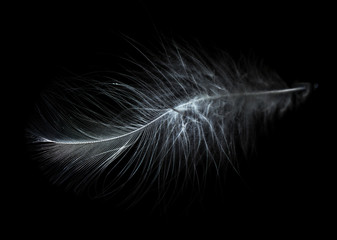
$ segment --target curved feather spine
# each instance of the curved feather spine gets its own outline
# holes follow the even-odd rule
[[[151,121],[143,126],[133,131],[126,133],[122,135],[100,140],[92,141],[56,141],[44,138],[43,137],[43,142],[49,142],[57,144],[71,144],[75,145],[80,144],[91,144],[117,140],[121,138],[132,134],[138,132],[142,130],[153,123],[159,120],[166,115],[173,111],[180,113],[177,109],[178,109],[192,103],[197,103],[195,102],[201,101],[217,99],[226,97],[245,96],[253,96],[269,94],[276,94],[289,93],[301,91],[305,91],[308,90],[304,87],[295,87],[297,88],[292,88],[277,90],[266,91],[254,92],[241,93],[211,97],[213,96],[198,99],[180,105],[171,109],[169,109],[164,113],[155,119]]]

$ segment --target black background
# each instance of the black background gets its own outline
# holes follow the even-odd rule
[[[333,225],[335,197],[334,172],[332,166],[335,156],[328,154],[334,147],[332,118],[334,110],[332,96],[327,90],[332,88],[335,78],[332,74],[334,66],[333,61],[334,30],[333,17],[327,6],[275,3],[267,5],[238,3],[188,2],[159,1],[152,3],[145,1],[118,3],[91,6],[46,4],[16,7],[11,17],[15,23],[10,29],[11,61],[14,67],[11,73],[10,88],[16,89],[10,101],[15,103],[11,109],[17,121],[15,129],[19,136],[11,146],[8,161],[14,165],[4,172],[10,176],[5,180],[10,192],[3,197],[9,200],[8,207],[10,211],[8,222],[14,226],[27,226],[28,231],[38,233],[45,229],[54,234],[69,229],[82,234],[95,228],[95,234],[106,230],[113,236],[116,232],[148,234],[159,228],[162,234],[174,233],[178,230],[186,230],[189,235],[204,229],[207,234],[220,231],[224,236],[235,228],[238,233],[255,231],[277,235],[295,230],[299,234],[310,232],[323,233]],[[218,200],[215,189],[209,186],[209,195],[201,207],[194,207],[187,213],[179,206],[165,214],[151,213],[145,203],[126,211],[116,208],[110,201],[94,201],[82,196],[78,196],[50,184],[44,177],[31,157],[24,139],[24,131],[39,93],[53,81],[64,77],[96,71],[118,70],[118,57],[134,51],[121,36],[125,34],[151,49],[152,44],[157,39],[158,33],[168,37],[197,41],[206,47],[217,47],[227,52],[237,61],[241,56],[254,56],[279,73],[282,78],[289,82],[296,81],[318,83],[319,87],[302,107],[288,114],[281,120],[276,122],[272,133],[267,137],[261,137],[256,155],[245,172],[246,186],[238,177],[230,176],[225,191],[225,199]]]

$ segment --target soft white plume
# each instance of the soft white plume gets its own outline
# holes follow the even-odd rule
[[[64,183],[76,191],[82,191],[92,184],[98,195],[116,192],[124,187],[132,188],[128,197],[137,198],[143,195],[150,186],[157,184],[160,192],[169,187],[181,189],[179,179],[187,179],[200,184],[209,166],[215,166],[218,172],[229,166],[238,171],[237,151],[247,152],[254,142],[254,129],[264,124],[293,106],[295,101],[304,99],[310,89],[309,84],[290,88],[275,74],[253,65],[237,66],[223,53],[213,58],[203,51],[187,47],[183,48],[173,44],[171,48],[163,47],[163,54],[144,54],[145,63],[134,62],[136,69],[119,75],[121,80],[110,78],[100,81],[85,77],[75,82],[66,81],[45,92],[37,109],[38,116],[32,123],[28,132],[40,159],[43,168],[55,183]]]

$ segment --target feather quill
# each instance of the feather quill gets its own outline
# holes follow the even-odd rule
[[[219,172],[229,165],[238,172],[238,161],[236,157],[237,150],[248,151],[254,141],[254,130],[257,126],[265,124],[276,116],[282,114],[300,100],[304,100],[311,88],[307,83],[291,88],[274,73],[252,66],[237,66],[224,54],[214,57],[191,47],[181,47],[174,43],[172,48],[164,47],[164,54],[145,54],[141,51],[147,63],[131,60],[140,71],[130,71],[118,76],[126,81],[109,78],[103,81],[82,78],[79,83],[65,82],[42,94],[41,103],[37,108],[38,116],[32,123],[28,131],[32,143],[37,151],[42,166],[54,183],[65,184],[77,192],[81,192],[90,186],[94,186],[95,194],[101,196],[132,186],[129,195],[138,198],[146,193],[150,186],[156,183],[160,191],[173,185],[175,189],[180,189],[178,179],[192,179],[200,184],[209,166],[213,165]],[[204,169],[202,174],[198,169]]]

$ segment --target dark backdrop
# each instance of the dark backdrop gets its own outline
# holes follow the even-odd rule
[[[328,135],[333,135],[332,115],[334,110],[328,91],[336,79],[331,75],[333,67],[333,18],[328,6],[276,3],[271,4],[217,3],[206,1],[187,2],[159,1],[153,4],[143,0],[120,4],[112,3],[102,6],[59,4],[30,5],[17,7],[12,16],[16,24],[11,29],[14,69],[11,75],[13,87],[19,99],[14,112],[19,115],[16,130],[19,134],[20,145],[12,144],[14,156],[7,160],[15,162],[15,166],[8,169],[10,194],[5,196],[10,202],[10,223],[28,226],[29,231],[38,232],[47,228],[52,233],[70,229],[84,233],[94,226],[98,227],[96,233],[107,230],[113,235],[122,229],[124,233],[141,232],[149,233],[159,228],[165,234],[178,229],[189,229],[191,234],[201,229],[208,229],[207,234],[219,229],[225,235],[232,227],[237,227],[239,233],[248,229],[260,231],[273,230],[274,235],[296,229],[298,233],[315,230],[319,225],[327,229],[332,222],[326,220],[333,212],[334,175],[331,165],[335,158],[327,153],[334,147]],[[24,139],[24,131],[39,93],[53,81],[69,76],[95,71],[118,70],[118,57],[134,51],[121,36],[125,35],[134,39],[150,49],[159,34],[168,37],[200,42],[205,48],[214,46],[227,52],[237,61],[242,56],[249,56],[261,60],[288,82],[297,81],[318,83],[319,87],[301,108],[286,115],[284,119],[276,122],[273,132],[267,137],[261,137],[256,156],[247,169],[245,176],[246,186],[238,177],[229,176],[224,199],[218,200],[214,188],[209,186],[209,194],[202,207],[195,207],[186,214],[180,206],[164,215],[149,213],[147,204],[141,204],[135,208],[126,211],[116,208],[110,201],[94,201],[82,196],[78,196],[50,184],[44,177],[31,157]]]

